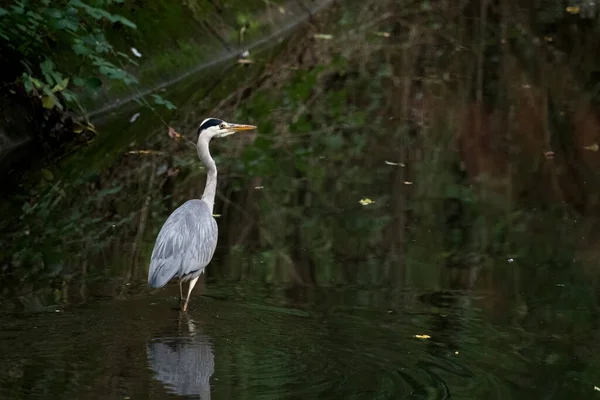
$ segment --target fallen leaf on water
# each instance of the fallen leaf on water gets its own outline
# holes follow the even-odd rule
[[[333,35],[329,34],[315,34],[312,36],[316,39],[329,40],[333,39]]]
[[[257,186],[253,189],[259,190],[264,188],[264,186]]]
[[[423,339],[428,339],[432,337],[428,335],[417,335],[419,334],[415,335],[416,338]]]
[[[459,353],[459,351],[456,351],[455,354],[458,355]]]
[[[600,388],[598,386],[594,386],[594,391],[600,391]]]
[[[405,164],[400,162],[400,163],[393,162],[385,160],[387,161],[384,162],[388,165],[399,166],[404,167],[405,165]]]
[[[544,151],[544,156],[548,159],[552,159],[554,158],[554,154],[556,154],[552,151],[546,151],[545,153]]]
[[[247,59],[238,59],[238,63],[243,64],[250,64],[254,62],[253,60]]]
[[[379,36],[383,37],[388,38],[392,35],[391,34],[387,32],[375,32],[376,35]]]
[[[213,214],[213,217],[216,218],[221,217],[221,214]]]
[[[589,146],[584,146],[584,149],[596,152],[599,150],[599,147],[597,143],[595,143]]]
[[[364,198],[360,200],[359,203],[364,206],[374,203],[376,202],[368,198]]]
[[[569,6],[567,7],[566,8],[566,12],[575,15],[573,14],[578,14],[580,11],[580,7],[578,6]]]
[[[404,181],[404,184],[407,185],[411,185],[414,183],[410,181]]]
[[[177,141],[181,140],[182,136],[181,134],[176,131],[175,130],[175,129],[169,126],[168,133],[169,137]]]

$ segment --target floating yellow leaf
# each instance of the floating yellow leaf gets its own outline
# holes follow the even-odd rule
[[[594,391],[600,391],[600,388],[598,386],[594,386]]]
[[[419,334],[415,335],[416,338],[423,339],[428,339],[432,337],[428,335],[417,335]]]
[[[329,34],[315,34],[312,36],[316,39],[329,40],[333,39],[333,35]]]
[[[364,206],[374,203],[376,202],[368,198],[364,198],[360,200],[359,203]]]
[[[579,14],[580,10],[580,7],[578,6],[569,6],[567,7],[566,8],[566,12],[574,15],[577,14]]]
[[[596,152],[600,149],[599,148],[598,144],[594,143],[593,145],[588,146],[584,146],[584,149]]]
[[[556,154],[552,151],[546,151],[545,153],[544,151],[544,156],[548,159],[552,159],[554,158],[554,154]]]
[[[407,185],[411,185],[414,183],[410,181],[404,181],[404,184]]]
[[[459,351],[455,351],[455,354],[458,355],[459,353]]]

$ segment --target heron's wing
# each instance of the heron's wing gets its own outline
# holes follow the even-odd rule
[[[216,248],[218,233],[218,227],[207,204],[201,200],[189,200],[174,211],[169,217],[159,232],[151,258],[149,270],[148,283],[153,287],[158,288],[163,286],[171,279],[176,276],[181,276],[201,270],[210,262]]]

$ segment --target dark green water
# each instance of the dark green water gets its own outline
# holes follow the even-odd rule
[[[176,310],[176,288],[151,295],[140,295],[121,300],[106,300],[58,312],[3,316],[0,343],[4,364],[0,393],[3,398],[190,398],[228,399],[232,398],[269,399],[327,398],[494,399],[565,398],[593,393],[594,382],[585,379],[585,366],[593,364],[598,346],[596,341],[525,330],[517,321],[501,323],[493,321],[502,318],[484,309],[495,297],[489,293],[434,292],[424,293],[407,289],[343,287],[329,287],[306,291],[299,297],[279,295],[283,288],[274,286],[212,285],[206,296],[194,298],[192,309],[185,315]],[[513,306],[506,309],[507,313],[516,313]],[[430,335],[428,340],[415,335]]]
[[[394,2],[360,4],[351,1],[333,5],[252,54],[253,64],[241,64],[234,58],[176,80],[160,93],[178,108],[153,112],[133,102],[96,117],[98,139],[44,172],[31,171],[17,191],[0,202],[2,241],[0,245],[0,399],[166,399],[170,398],[233,399],[548,399],[591,398],[600,395],[598,242],[600,238],[593,153],[570,153],[566,139],[582,134],[548,106],[548,118],[559,133],[541,147],[530,148],[538,117],[521,97],[523,75],[542,88],[552,106],[576,101],[548,83],[538,83],[516,56],[509,62],[486,65],[484,100],[491,111],[485,144],[470,121],[461,120],[476,99],[473,75],[478,59],[459,48],[479,49],[480,39],[471,29],[469,10],[455,15],[455,8],[431,8],[428,2],[408,3],[399,11]],[[194,127],[208,115],[259,126],[257,134],[230,137],[210,145],[220,171],[215,213],[219,227],[219,245],[204,282],[195,288],[187,315],[177,310],[177,283],[152,291],[146,285],[148,261],[159,228],[175,206],[201,195],[205,176],[192,147],[169,139],[168,125],[195,141]],[[536,68],[562,71],[559,61]],[[552,145],[554,165],[541,156]],[[497,61],[497,48],[490,44],[490,57]]]

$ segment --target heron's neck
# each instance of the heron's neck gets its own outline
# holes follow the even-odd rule
[[[205,187],[202,199],[204,201],[208,204],[210,210],[213,211],[217,180],[217,171],[215,162],[210,154],[209,147],[209,139],[200,135],[197,145],[197,151],[200,159],[207,168],[207,175]]]

